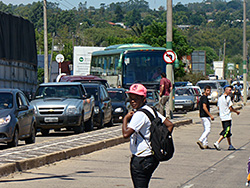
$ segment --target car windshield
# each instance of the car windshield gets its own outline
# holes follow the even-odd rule
[[[95,99],[95,101],[99,101],[98,98],[98,88],[96,87],[86,87],[85,85],[85,88],[88,94],[93,95]]]
[[[217,89],[216,84],[217,83],[208,82],[204,82],[206,83],[198,83],[197,85],[202,89],[204,89],[205,86],[208,85],[212,88],[210,89]]]
[[[77,85],[58,85],[56,86],[40,86],[36,92],[35,97],[35,99],[48,98],[81,98],[80,89]]]
[[[176,87],[187,86],[187,82],[176,82],[175,85]]]
[[[178,88],[180,89],[176,89],[175,94],[176,95],[181,95],[188,96],[193,95],[191,91],[189,90],[191,89],[182,88]]]
[[[0,110],[7,109],[11,109],[13,106],[13,97],[12,93],[0,93]]]
[[[228,82],[226,81],[219,81],[220,86],[223,87],[226,85],[228,85]]]
[[[109,90],[108,92],[112,102],[117,102],[124,101],[125,103],[126,98],[125,93],[121,91],[119,91]]]

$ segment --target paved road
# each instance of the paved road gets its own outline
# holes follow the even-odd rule
[[[174,158],[170,161],[161,163],[154,174],[149,187],[159,187],[174,188],[178,187],[189,188],[212,188],[236,188],[245,186],[246,172],[246,166],[250,152],[250,141],[249,132],[250,134],[249,114],[250,106],[246,106],[241,112],[239,116],[233,114],[233,143],[237,150],[235,151],[227,151],[227,144],[225,140],[221,143],[222,150],[218,151],[214,149],[208,150],[200,150],[197,145],[196,142],[202,132],[202,127],[199,121],[198,112],[192,113],[192,117],[196,120],[194,124],[179,127],[175,129],[173,135],[175,143],[176,151]],[[99,187],[105,188],[116,187],[132,187],[129,171],[129,161],[130,159],[129,144],[125,143],[117,146],[67,160],[59,162],[46,166],[20,173],[16,173],[0,179],[0,187],[11,188],[24,188],[34,187],[38,188],[47,187],[57,188]],[[212,124],[212,131],[209,138],[210,146],[219,136],[218,134],[221,130],[221,123],[217,116]]]

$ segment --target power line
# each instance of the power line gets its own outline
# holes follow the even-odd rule
[[[61,2],[58,0],[56,0],[58,3],[65,7],[69,9],[72,9],[70,8],[69,7],[65,5]]]
[[[75,6],[67,1],[68,0],[63,0],[70,5],[74,8],[75,8]]]

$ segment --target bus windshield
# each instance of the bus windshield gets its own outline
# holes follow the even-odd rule
[[[129,52],[124,55],[123,74],[123,84],[126,85],[130,85],[135,82],[146,83],[159,83],[159,82],[161,78],[160,74],[163,72],[166,72],[166,64],[163,59],[163,57],[164,51],[137,51],[135,52]]]

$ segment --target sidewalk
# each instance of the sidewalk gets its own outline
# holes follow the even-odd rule
[[[4,176],[17,171],[21,171],[41,166],[72,157],[89,153],[106,148],[123,143],[129,141],[129,139],[123,139],[122,133],[121,126],[114,126],[114,127],[102,129],[94,131],[71,136],[61,139],[56,139],[51,141],[17,147],[4,150],[0,151],[0,176]],[[178,118],[171,120],[176,127],[192,123],[192,119],[183,117],[185,118]]]
[[[227,151],[228,146],[226,140],[222,141],[221,146],[222,150],[218,151],[214,148],[206,150],[201,150],[196,143],[203,130],[201,123],[180,126],[174,129],[173,135],[175,147],[175,153],[173,158],[166,162],[162,162],[156,170],[151,180],[149,187],[180,188],[229,188],[244,187],[247,175],[246,172],[247,163],[250,152],[250,145],[249,134],[250,130],[249,115],[250,106],[246,105],[239,116],[233,113],[232,139],[233,145],[238,149],[235,151]],[[12,174],[7,177],[2,177],[0,181],[0,186],[7,188],[21,188],[34,187],[38,188],[49,187],[72,188],[85,188],[100,187],[104,188],[117,187],[132,187],[132,183],[129,170],[129,165],[131,154],[129,150],[129,143],[125,143],[116,146],[91,153],[87,155],[83,155],[44,166],[39,168]],[[217,115],[212,123],[212,129],[209,138],[209,145],[212,146],[217,139],[222,128],[220,119]],[[194,113],[198,116],[198,112]]]

